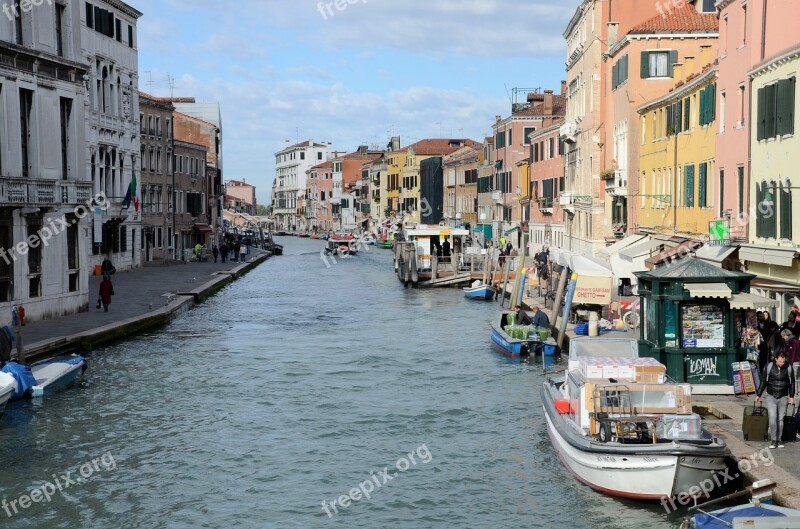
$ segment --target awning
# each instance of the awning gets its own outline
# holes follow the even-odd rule
[[[800,284],[795,284],[788,282],[780,281],[761,277],[753,278],[750,283],[751,288],[758,288],[768,290],[782,294],[791,294],[800,297]]]
[[[635,235],[631,235],[620,240],[616,242],[605,248],[601,249],[598,253],[603,255],[610,256],[614,254],[627,247],[637,243],[643,239],[647,238],[647,235],[642,235],[639,234]]]
[[[604,277],[611,278],[613,273],[609,265],[600,262],[586,256],[578,255],[573,255],[570,260],[570,268],[579,276]]]
[[[676,245],[675,243],[671,244],[663,240],[655,239],[650,239],[626,248],[625,248],[618,253],[624,259],[631,261],[637,257],[645,256],[649,256],[652,251],[653,250],[663,245],[671,247]]]
[[[194,228],[203,233],[210,233],[213,231],[211,227],[207,224],[196,224],[195,223]]]
[[[520,227],[518,226],[515,227],[510,229],[504,232],[504,235],[508,236],[509,235],[520,230]]]
[[[695,255],[698,258],[710,262],[717,263],[717,264],[721,263],[726,259],[734,252],[738,249],[738,246],[716,246],[706,245],[696,250]]]
[[[660,263],[676,258],[680,259],[687,256],[703,244],[702,242],[695,240],[689,240],[671,248],[665,248],[665,250],[654,255],[645,260],[645,264],[648,269],[652,270]]]
[[[772,300],[764,297],[749,293],[733,294],[733,298],[730,302],[731,309],[754,309],[779,306],[780,302],[779,300]]]
[[[798,251],[794,248],[784,248],[768,246],[752,245],[742,245],[739,250],[739,256],[742,260],[759,263],[772,264],[789,267],[793,266],[793,261]]]
[[[479,225],[472,231],[482,235],[485,241],[492,240],[492,226],[488,224],[482,224],[484,225]]]
[[[689,283],[684,285],[684,288],[689,291],[691,296],[697,298],[729,298],[733,295],[730,289],[725,283]]]

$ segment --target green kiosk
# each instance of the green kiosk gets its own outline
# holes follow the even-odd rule
[[[693,257],[688,257],[648,272],[634,272],[638,279],[638,294],[641,299],[641,320],[639,350],[641,356],[655,358],[667,366],[667,375],[679,382],[698,384],[732,385],[731,363],[746,360],[746,338],[756,324],[755,309],[775,306],[778,302],[748,293],[751,281],[756,275],[727,270]]]

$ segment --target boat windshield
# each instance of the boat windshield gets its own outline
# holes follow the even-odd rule
[[[643,384],[637,383],[628,385],[620,384],[597,386],[595,390],[595,401],[596,411],[614,416],[649,414],[692,414],[691,397],[691,386],[687,384]]]
[[[638,358],[638,342],[635,340],[621,339],[575,339],[570,342],[569,357],[569,370],[579,369],[579,358],[584,357],[603,357],[626,358]]]

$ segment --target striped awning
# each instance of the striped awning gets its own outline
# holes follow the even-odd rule
[[[732,293],[729,287],[724,283],[687,283],[683,287],[689,291],[690,295],[695,298],[732,298]]]

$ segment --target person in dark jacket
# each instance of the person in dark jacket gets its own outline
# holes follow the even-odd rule
[[[776,355],[774,362],[770,362],[765,368],[760,385],[757,392],[756,402],[760,402],[765,390],[767,394],[765,401],[769,417],[769,433],[771,441],[770,448],[783,448],[782,440],[783,422],[787,409],[787,405],[793,405],[795,392],[795,378],[793,369],[789,366],[785,354],[781,352]]]
[[[532,325],[541,328],[548,329],[550,328],[550,324],[548,316],[542,311],[537,306],[532,307],[533,314],[532,321]]]
[[[772,320],[769,312],[764,311],[761,316],[758,326],[762,339],[759,345],[759,371],[762,372],[770,360],[770,356],[775,353],[775,343],[779,341],[781,335],[775,336],[778,331],[778,326],[776,322]]]
[[[784,342],[783,350],[785,354],[787,363],[793,371],[796,382],[798,375],[798,370],[800,370],[800,340],[788,330],[783,331],[781,331],[780,335]]]
[[[104,276],[108,275],[109,276],[115,274],[116,270],[110,259],[107,256],[101,264],[101,274]]]

